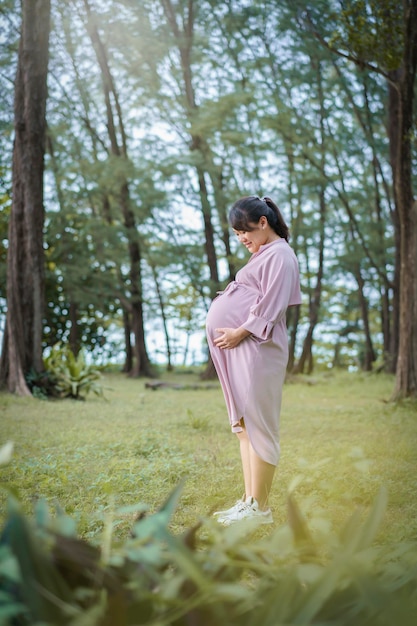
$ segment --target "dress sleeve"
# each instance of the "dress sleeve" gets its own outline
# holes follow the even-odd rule
[[[250,308],[250,313],[247,320],[241,325],[247,330],[257,337],[263,340],[268,339],[275,325],[285,317],[288,306],[300,304],[301,298],[298,263],[290,248],[290,254],[280,252],[279,254],[275,253],[267,258],[259,267],[260,290],[261,296],[257,303]]]

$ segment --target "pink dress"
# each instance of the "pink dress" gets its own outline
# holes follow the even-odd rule
[[[288,338],[286,324],[286,311],[288,306],[301,304],[298,262],[292,249],[284,239],[278,239],[261,247],[237,274],[235,280],[213,300],[207,316],[206,327],[209,348],[223,391],[232,431],[241,432],[240,421],[243,417],[250,441],[257,455],[266,462],[277,465],[279,457],[279,421],[282,393],[288,359]],[[242,326],[252,333],[234,349],[219,349],[212,341],[220,334],[215,332],[215,328],[236,328]]]

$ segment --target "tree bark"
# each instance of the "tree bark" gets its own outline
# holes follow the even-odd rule
[[[32,369],[40,373],[43,369],[42,352],[43,314],[44,308],[44,265],[43,232],[44,221],[43,184],[46,125],[45,114],[47,95],[47,80],[50,22],[50,0],[22,0],[22,21],[15,89],[14,112],[15,134],[13,152],[13,177],[12,204],[9,225],[9,242],[7,266],[7,313],[3,347],[0,365],[0,383],[13,393],[20,395],[31,395],[24,376]]]
[[[131,332],[130,317],[128,312],[123,306],[123,323],[125,342],[125,360],[124,365],[122,370],[124,373],[128,373],[132,370],[133,366],[133,352],[131,342]]]
[[[155,265],[151,264],[151,268],[152,274],[154,280],[156,292],[161,313],[162,320],[165,339],[166,348],[167,364],[167,371],[173,371],[172,358],[172,353],[170,339],[168,329],[168,321],[165,308],[165,304],[162,290],[160,285],[158,273]],[[187,341],[188,343],[188,336]]]
[[[69,308],[69,318],[70,322],[69,341],[69,345],[72,352],[76,357],[79,354],[81,346],[80,342],[78,320],[78,306],[76,302],[70,299]]]
[[[398,353],[395,384],[393,398],[399,398],[417,394],[417,353],[415,349],[417,342],[414,336],[416,325],[414,317],[416,305],[415,298],[416,293],[415,282],[417,277],[416,256],[415,250],[417,225],[414,214],[415,213],[412,183],[412,164],[411,141],[413,130],[414,87],[417,62],[417,0],[411,0],[405,8],[404,49],[403,61],[395,86],[398,92],[398,113],[396,120],[390,119],[390,129],[393,129],[396,121],[397,132],[393,132],[389,139],[394,143],[391,148],[394,186],[394,194],[399,225],[400,255],[399,282],[399,330]]]
[[[304,341],[301,355],[297,363],[293,369],[294,373],[304,373],[306,365],[308,373],[312,373],[314,366],[312,349],[313,345],[313,334],[318,322],[320,309],[322,289],[322,283],[324,271],[324,254],[325,234],[326,208],[324,194],[325,191],[323,187],[320,193],[320,234],[318,267],[316,277],[316,283],[309,304],[309,326]]]
[[[361,272],[359,263],[354,272],[355,277],[358,285],[358,296],[365,336],[365,346],[363,355],[361,359],[361,367],[363,371],[372,371],[373,363],[375,360],[375,353],[370,330],[369,317],[369,309],[367,300],[364,292],[365,282]]]

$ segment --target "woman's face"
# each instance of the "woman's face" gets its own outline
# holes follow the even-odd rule
[[[253,223],[249,223],[248,226],[253,230],[247,231],[238,231],[234,229],[233,230],[237,237],[240,243],[242,243],[252,254],[257,252],[261,246],[266,244],[273,240],[271,237],[271,229],[267,221],[266,217],[262,216],[257,224]]]

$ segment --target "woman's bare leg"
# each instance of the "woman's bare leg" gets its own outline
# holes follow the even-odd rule
[[[246,430],[243,425],[243,432],[236,433],[239,440],[241,460],[244,480],[245,492],[245,499],[252,494],[251,474],[250,455],[250,443],[247,434]]]
[[[275,466],[263,461],[255,452],[250,442],[246,429],[242,419],[242,432],[237,433],[240,445],[240,449],[246,496],[251,496],[255,498],[259,505],[260,509],[266,509],[275,471]]]
[[[249,442],[249,461],[251,476],[251,494],[257,501],[261,510],[263,510],[267,508],[269,494],[271,490],[275,470],[275,466],[264,461],[256,454],[251,444]]]

